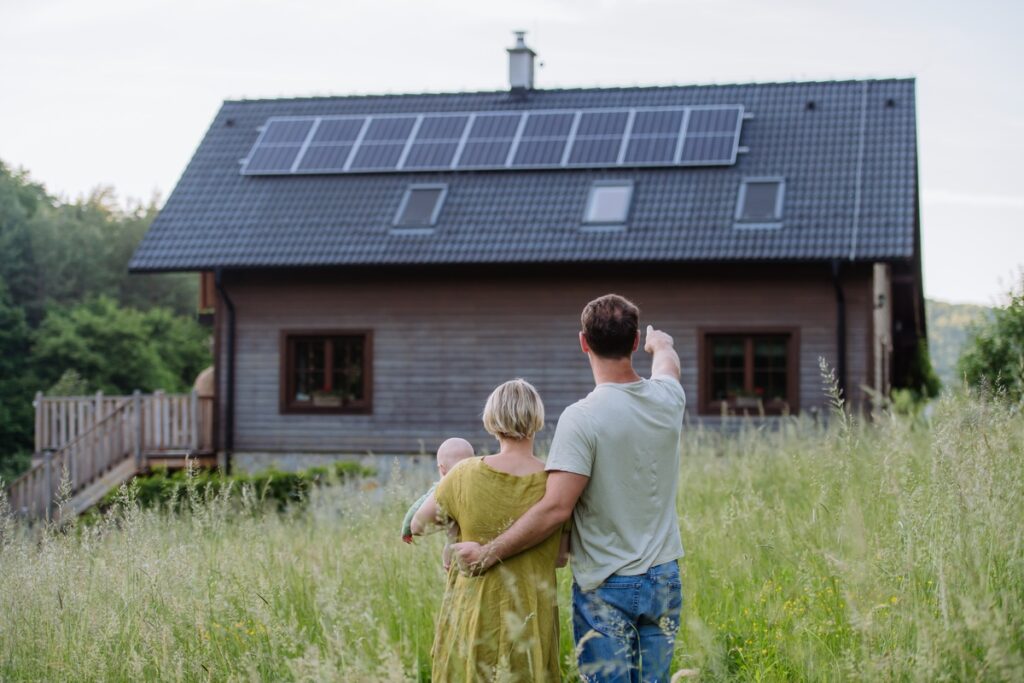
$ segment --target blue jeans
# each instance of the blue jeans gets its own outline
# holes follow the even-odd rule
[[[632,576],[613,575],[593,591],[583,591],[573,582],[573,627],[581,679],[586,683],[668,683],[675,638],[679,625],[682,602],[681,582],[677,560],[652,567],[644,574]]]

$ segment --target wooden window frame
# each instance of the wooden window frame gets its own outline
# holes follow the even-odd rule
[[[732,408],[727,411],[731,415],[760,415],[762,411],[766,415],[796,414],[800,408],[800,371],[799,367],[800,351],[800,341],[799,328],[791,327],[717,327],[698,329],[698,367],[699,415],[721,415],[723,401],[711,400],[711,345],[708,337],[728,336],[747,337],[747,348],[744,373],[747,382],[753,382],[752,336],[787,336],[787,400],[784,406],[766,405],[755,407]]]
[[[281,330],[280,335],[280,352],[279,409],[281,414],[372,414],[373,398],[373,331],[364,329],[302,329],[298,330]],[[357,403],[338,406],[318,406],[297,404],[292,401],[294,394],[294,374],[291,370],[294,366],[294,340],[314,338],[337,337],[340,336],[360,336],[364,337],[363,348],[363,400]],[[331,354],[325,353],[325,375],[333,370]]]

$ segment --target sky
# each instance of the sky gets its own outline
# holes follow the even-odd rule
[[[514,28],[528,30],[527,42],[539,53],[538,87],[622,86],[893,77],[917,77],[923,254],[926,296],[949,301],[994,305],[1024,272],[1024,71],[1024,3],[1007,0],[857,0],[503,0],[0,0],[0,158],[66,199],[76,199],[101,186],[112,186],[123,202],[167,197],[224,99],[294,96],[505,89],[507,85],[507,54]]]

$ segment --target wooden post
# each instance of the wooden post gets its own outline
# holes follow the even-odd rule
[[[191,427],[190,442],[192,451],[196,453],[199,449],[200,439],[200,428],[199,405],[197,389],[193,388],[189,396],[190,405]]]
[[[51,520],[54,490],[53,485],[53,480],[52,463],[53,449],[48,448],[43,451],[45,470],[45,487],[46,495],[44,509],[46,521]]]
[[[35,445],[34,452],[39,453],[43,447],[43,432],[44,428],[43,421],[43,392],[37,392],[33,403],[35,412]]]
[[[153,419],[151,427],[150,438],[153,443],[153,447],[157,450],[163,450],[163,409],[161,398],[163,393],[159,390],[155,390],[151,397],[153,408]]]
[[[102,460],[102,448],[103,450],[102,437],[100,431],[100,425],[103,415],[103,399],[101,391],[97,391],[94,400],[94,407],[93,432],[94,436],[93,443],[93,453],[96,464],[95,469],[97,477],[101,476],[105,470]]]
[[[143,457],[142,444],[143,434],[142,411],[142,396],[139,390],[133,391],[133,409],[136,469],[140,472],[143,468]]]

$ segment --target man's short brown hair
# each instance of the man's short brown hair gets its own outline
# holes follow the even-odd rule
[[[631,356],[639,326],[639,308],[628,299],[616,294],[607,294],[590,302],[584,307],[581,317],[582,332],[589,347],[597,356],[614,359]]]

